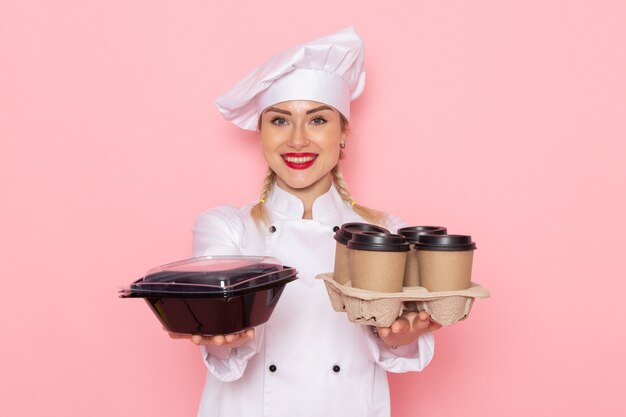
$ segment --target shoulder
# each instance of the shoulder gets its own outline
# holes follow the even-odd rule
[[[387,229],[393,233],[397,233],[397,229],[409,226],[405,221],[396,215],[370,208],[365,208],[366,211],[360,213],[360,214],[352,210],[350,206],[348,210],[352,212],[350,217],[355,218],[349,221],[356,221],[376,224]],[[366,214],[368,217],[364,217]]]
[[[253,222],[250,216],[250,209],[253,204],[249,204],[240,208],[232,205],[226,205],[214,207],[207,210],[200,214],[196,219],[193,228],[193,255],[197,256],[209,254],[218,255],[229,255],[238,254],[243,240],[247,230],[253,227]]]
[[[209,224],[219,223],[235,225],[243,220],[241,209],[233,205],[222,205],[207,209],[196,218],[196,226],[203,226]]]
[[[392,214],[385,214],[385,227],[391,231],[393,233],[397,233],[397,230],[401,228],[409,226],[409,224],[399,217]]]
[[[197,231],[206,230],[233,231],[231,232],[243,231],[246,223],[251,219],[250,212],[253,202],[242,207],[238,207],[233,205],[222,205],[210,208],[201,213],[195,220],[194,229]]]

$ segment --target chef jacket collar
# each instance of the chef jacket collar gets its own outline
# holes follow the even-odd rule
[[[334,185],[331,185],[329,191],[317,198],[313,204],[312,213],[313,220],[324,224],[341,225],[344,215],[347,210],[352,211],[348,203],[342,200]],[[292,194],[284,190],[275,184],[266,203],[266,205],[271,213],[272,220],[298,219],[302,219],[304,208],[302,201]]]

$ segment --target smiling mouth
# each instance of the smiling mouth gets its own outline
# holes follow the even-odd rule
[[[281,156],[288,167],[294,169],[305,169],[310,167],[318,156],[318,154],[310,153],[284,153],[286,154],[281,154]]]

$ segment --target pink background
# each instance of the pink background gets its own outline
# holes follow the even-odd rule
[[[105,1],[0,1],[0,161],[2,266],[0,416],[194,416],[205,372],[194,345],[169,339],[142,301],[118,299],[115,292],[151,267],[190,255],[192,222],[203,209],[223,203],[242,204],[257,197],[265,167],[254,134],[242,132],[220,119],[212,100],[276,50],[353,25],[367,42],[368,87],[353,107],[352,134],[344,170],[352,191],[361,203],[398,214],[413,224],[443,224],[478,241],[473,279],[490,289],[492,298],[476,302],[469,320],[438,332],[436,358],[424,372],[391,376],[393,416],[624,416],[626,331],[624,320],[626,221],[626,5],[618,1],[499,1],[313,2]]]

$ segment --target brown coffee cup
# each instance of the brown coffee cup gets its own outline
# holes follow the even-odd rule
[[[418,240],[419,236],[423,234],[446,234],[448,230],[444,227],[438,226],[411,226],[398,229],[397,234],[404,236],[410,244],[415,244]],[[419,271],[418,267],[417,252],[414,250],[410,250],[407,256],[405,268],[404,282],[403,283],[404,287],[411,287],[420,286]]]
[[[473,252],[476,248],[475,243],[471,241],[471,236],[459,235],[433,235],[426,234],[420,235],[415,245],[418,261],[420,284],[430,292],[465,290],[471,286],[471,274],[473,258]]]
[[[349,251],[346,246],[352,237],[353,233],[369,231],[369,232],[390,233],[389,230],[379,226],[371,224],[355,222],[346,223],[336,230],[335,231],[334,239],[336,240],[336,247],[334,265],[334,272],[333,277],[335,281],[341,284],[344,284],[350,280]]]
[[[358,288],[370,291],[390,293],[402,291],[404,272],[409,245],[404,237],[399,235],[370,232],[355,232],[348,243],[349,255],[349,263],[352,287]]]

